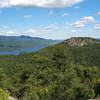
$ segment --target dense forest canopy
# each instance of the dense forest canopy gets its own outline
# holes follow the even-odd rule
[[[85,38],[83,43],[82,41],[75,42],[76,40],[74,42],[79,44],[77,45],[70,45],[68,44],[70,43],[65,41],[59,44],[45,48],[35,53],[21,54],[17,56],[11,55],[4,55],[0,56],[0,100],[8,100],[5,98],[9,95],[14,97],[18,99],[19,100],[85,100],[89,99],[98,98],[100,97],[100,41],[98,40],[93,40],[89,39],[85,41]],[[93,42],[87,42],[91,40]],[[83,45],[79,45],[81,43]],[[70,42],[72,44],[73,42]]]

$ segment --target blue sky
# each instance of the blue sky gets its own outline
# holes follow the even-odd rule
[[[89,37],[100,38],[100,0],[21,0],[8,0],[0,0],[0,35],[7,35],[12,36],[27,35],[35,37],[38,37],[50,39],[67,39],[67,38],[79,36],[80,37]]]

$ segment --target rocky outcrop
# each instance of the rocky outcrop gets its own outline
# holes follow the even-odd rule
[[[8,99],[9,100],[19,100],[14,98],[13,97],[9,96]]]
[[[69,39],[64,41],[64,43],[68,45],[69,46],[82,46],[80,47],[85,46],[86,46],[90,44],[99,43],[100,43],[100,41],[95,39],[89,38],[81,38],[83,37],[78,38],[80,37],[76,38],[78,37],[74,38],[76,37]]]

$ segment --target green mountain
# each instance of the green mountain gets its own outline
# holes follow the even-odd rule
[[[59,44],[52,46],[47,47],[49,48],[45,48],[38,52],[42,55],[50,56],[54,53],[52,52],[57,52],[56,48],[55,50],[56,46],[62,46],[68,48],[68,49],[70,52],[72,56],[72,58],[74,58],[75,65],[76,64],[88,65],[89,62],[89,65],[95,65],[93,66],[97,65],[100,66],[100,51],[99,53],[100,49],[100,40],[95,39],[91,38],[79,37],[78,38],[76,37],[74,38],[73,38],[66,40],[63,42]],[[62,49],[61,47],[60,49]]]
[[[9,93],[9,95],[20,100],[85,100],[97,98],[100,98],[100,40],[98,40],[90,38],[73,38],[71,39],[65,40],[64,42],[51,46],[50,46],[39,51],[34,53],[21,54],[17,56],[13,55],[10,55],[0,56],[0,88],[1,88]]]
[[[0,54],[7,54],[5,53],[9,54],[12,53],[10,54],[25,52],[32,52],[40,50],[39,49],[47,47],[47,46],[55,44],[60,42],[61,41],[53,40],[48,40],[40,38],[34,37],[34,38],[29,36],[25,36],[24,35],[20,36],[0,36]]]

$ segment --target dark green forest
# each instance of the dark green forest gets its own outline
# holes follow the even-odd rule
[[[23,54],[17,55],[19,56],[9,55],[4,55],[0,56],[0,95],[1,99],[0,100],[7,100],[7,96],[9,95],[20,100],[85,100],[89,99],[98,98],[100,97],[100,44],[98,43],[89,44],[85,46],[70,46],[63,42],[63,43],[58,44],[53,46],[50,46],[39,51],[34,53]]]

